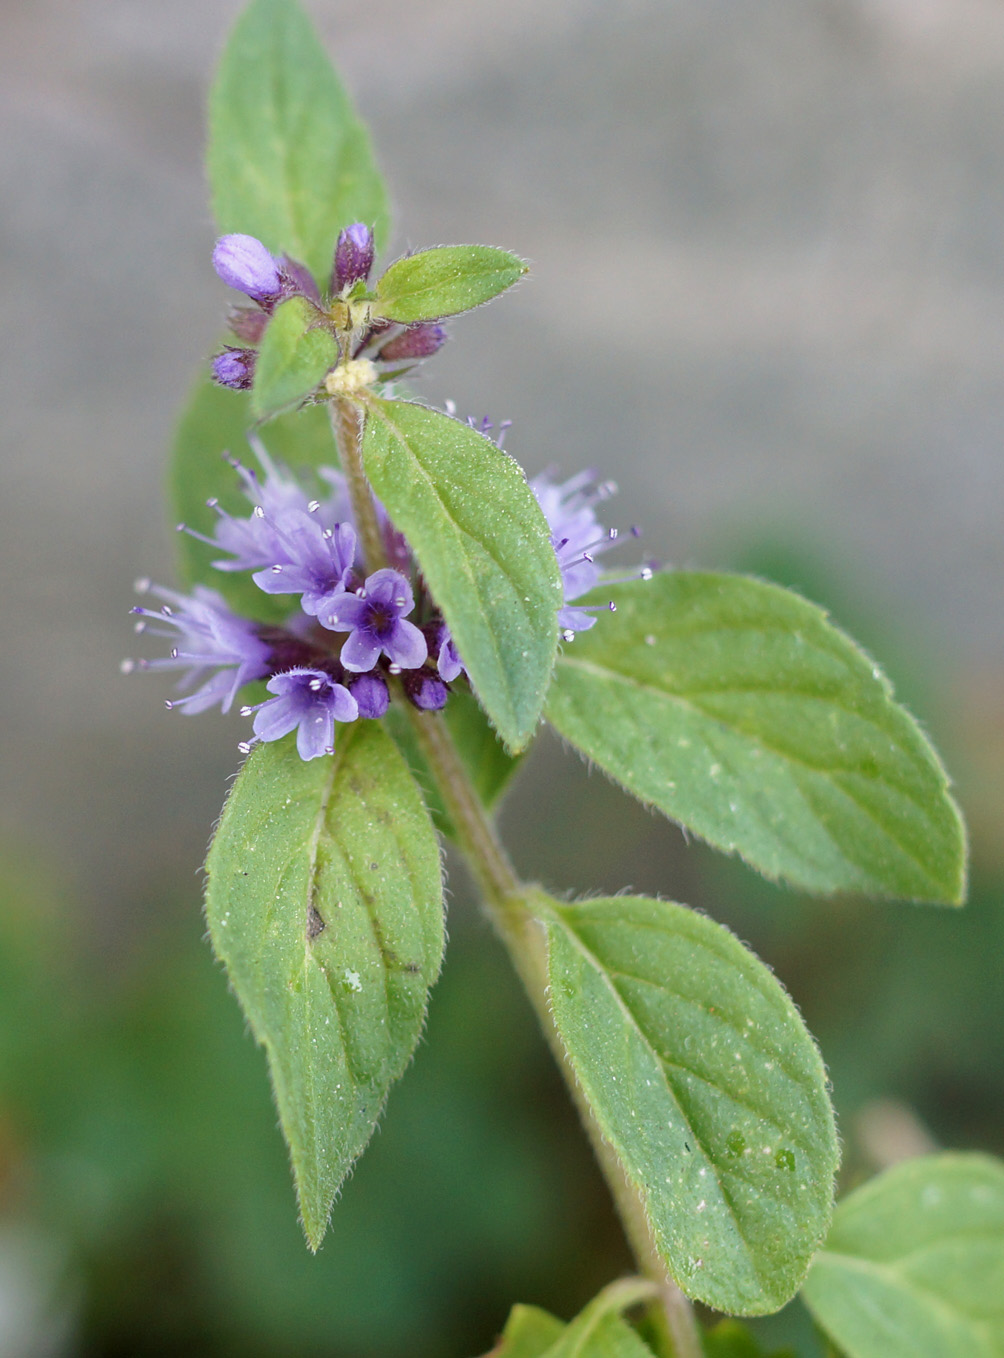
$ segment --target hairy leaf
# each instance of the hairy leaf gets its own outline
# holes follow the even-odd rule
[[[439,972],[443,948],[443,904],[437,839],[416,787],[395,745],[376,722],[361,722],[339,731],[335,756],[302,762],[290,739],[257,748],[246,762],[227,801],[208,859],[206,909],[212,938],[255,1035],[266,1050],[282,1127],[289,1145],[302,1221],[311,1249],[319,1247],[337,1187],[370,1138],[389,1089],[407,1065],[421,1032],[429,988]]]
[[[237,472],[225,461],[225,453],[257,469],[247,437],[253,423],[248,394],[226,390],[204,377],[198,381],[177,428],[169,474],[169,497],[174,523],[183,522],[204,535],[212,536],[218,516],[205,502],[214,497],[225,511],[244,518],[253,511]],[[287,597],[265,595],[252,581],[248,572],[222,572],[213,568],[211,562],[227,555],[184,532],[178,534],[180,575],[186,587],[200,582],[220,591],[237,613],[262,621],[277,622],[287,617],[295,601]],[[324,465],[338,465],[326,406],[317,405],[284,415],[271,422],[261,438],[270,453],[297,474]]]
[[[377,284],[373,315],[406,324],[445,317],[469,310],[490,300],[514,284],[527,270],[528,266],[516,256],[496,248],[476,245],[438,247],[407,256],[392,264]]]
[[[824,1070],[816,1048],[789,998],[767,968],[722,926],[682,906],[652,899],[623,896],[546,909],[552,1010],[560,1036],[598,1123],[644,1200],[655,1241],[670,1271],[685,1293],[727,1313],[758,1314],[776,1310],[796,1292],[829,1223],[838,1150]]]
[[[1001,1358],[1004,1353],[1004,1163],[979,1154],[943,1154],[904,1162],[864,1185],[838,1205],[826,1245],[813,1264],[802,1295],[818,1322],[848,1358]]]
[[[263,420],[299,404],[317,388],[337,358],[337,346],[331,333],[320,324],[316,309],[302,297],[291,297],[277,307],[266,328],[258,355],[251,398],[251,410],[256,419]]]
[[[489,439],[459,421],[412,402],[371,400],[364,431],[363,454],[367,476],[396,526],[408,537],[431,591],[444,613],[477,695],[505,744],[515,752],[524,747],[535,730],[551,675],[557,644],[557,612],[562,600],[560,577],[545,518],[518,465]]]
[[[223,55],[211,96],[208,165],[216,219],[221,233],[240,232],[258,237],[272,252],[288,254],[306,264],[321,284],[326,285],[338,230],[358,220],[376,228],[378,239],[385,237],[388,221],[387,193],[373,159],[369,138],[302,9],[294,0],[252,0],[236,24]]]
[[[818,892],[848,890],[958,904],[965,890],[965,843],[963,826],[938,758],[912,718],[893,700],[891,686],[878,668],[813,605],[788,591],[756,580],[721,574],[674,572],[604,590],[618,610],[567,646],[560,657],[545,714],[562,735],[642,801],[649,802],[717,847],[738,854],[763,873]]]

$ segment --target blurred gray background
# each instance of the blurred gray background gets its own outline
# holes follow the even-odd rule
[[[309,5],[373,134],[396,203],[396,247],[482,239],[528,256],[534,273],[513,296],[453,326],[454,340],[421,379],[427,397],[515,422],[507,447],[531,470],[594,465],[620,482],[616,521],[645,523],[647,551],[674,564],[728,565],[757,539],[794,543],[930,653],[936,679],[924,717],[940,736],[951,700],[969,723],[974,765],[1003,746],[1004,384],[1004,6],[993,0],[314,0]],[[165,713],[160,680],[119,677],[118,662],[133,646],[127,612],[136,575],[171,583],[173,546],[160,503],[165,450],[189,381],[216,341],[227,296],[209,266],[214,235],[200,166],[206,84],[238,0],[8,0],[0,6],[0,100],[3,485],[2,838],[35,846],[92,910],[96,941],[128,938],[180,884],[195,906],[195,872],[245,724]],[[528,772],[540,783],[570,778],[553,747]]]

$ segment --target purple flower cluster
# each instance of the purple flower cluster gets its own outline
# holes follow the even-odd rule
[[[138,582],[162,601],[160,608],[136,607],[137,629],[174,640],[169,657],[138,662],[138,668],[180,670],[183,695],[167,704],[192,713],[217,705],[228,712],[243,685],[265,679],[267,698],[240,711],[253,719],[253,736],[241,749],[295,732],[301,758],[313,759],[333,750],[335,724],[383,717],[390,702],[389,680],[396,676],[407,699],[422,710],[438,710],[446,704],[450,686],[466,675],[462,657],[402,538],[383,517],[391,565],[368,572],[362,559],[345,479],[337,469],[319,468],[325,498],[315,498],[271,459],[258,439],[251,439],[261,472],[232,461],[251,507],[246,517],[228,513],[214,499],[207,502],[217,516],[212,537],[178,525],[220,553],[213,565],[222,572],[246,571],[263,594],[291,597],[289,616],[281,627],[256,623],[233,614],[220,594],[199,584],[189,596]],[[560,483],[543,474],[530,483],[547,519],[564,586],[564,603],[555,620],[566,641],[595,623],[594,607],[573,604],[601,581],[595,558],[613,545],[617,532],[603,529],[595,510],[616,489],[587,472]]]
[[[212,375],[219,384],[235,390],[248,390],[253,386],[257,349],[274,308],[288,297],[300,296],[316,308],[318,325],[332,327],[332,305],[337,301],[359,300],[357,293],[365,295],[375,256],[374,233],[364,223],[354,223],[340,232],[335,246],[328,298],[323,298],[314,278],[303,264],[287,255],[274,256],[258,238],[236,232],[219,238],[213,253],[213,268],[224,283],[247,296],[254,305],[232,308],[229,325],[240,345],[227,345],[212,359]],[[373,360],[409,364],[435,354],[448,337],[441,325],[425,321],[405,328],[383,323],[366,326],[349,357],[357,358],[368,351]]]

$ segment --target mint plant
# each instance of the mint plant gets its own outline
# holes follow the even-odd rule
[[[832,1209],[839,1145],[821,1055],[778,979],[721,924],[672,901],[627,895],[568,902],[516,877],[490,815],[542,720],[629,793],[765,875],[817,893],[855,891],[956,906],[965,896],[965,832],[938,757],[877,666],[814,605],[760,579],[632,564],[605,573],[600,561],[619,544],[604,507],[615,488],[591,471],[527,477],[488,423],[429,408],[408,391],[408,376],[448,340],[443,322],[503,294],[527,272],[517,254],[484,245],[436,246],[381,263],[389,234],[387,196],[365,132],[305,17],[292,0],[252,0],[231,36],[212,95],[209,171],[219,232],[212,265],[241,299],[179,426],[170,479],[186,593],[144,583],[138,628],[168,638],[171,651],[137,666],[182,671],[175,707],[188,714],[239,706],[251,729],[206,862],[206,911],[213,944],[268,1062],[308,1247],[319,1248],[336,1196],[417,1044],[445,945],[440,835],[462,850],[579,1109],[637,1259],[639,1277],[612,1283],[571,1323],[516,1305],[495,1352],[508,1358],[724,1358],[761,1351],[738,1321],[698,1322],[690,1301],[733,1317],[775,1312],[800,1291],[835,1350],[854,1358],[1000,1358],[1004,1343],[1004,1168],[984,1156],[937,1156],[892,1170]]]

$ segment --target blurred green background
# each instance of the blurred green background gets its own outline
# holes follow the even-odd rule
[[[396,202],[395,248],[481,239],[529,257],[533,276],[511,297],[464,319],[420,383],[428,398],[515,422],[506,445],[531,471],[595,466],[621,483],[611,521],[645,525],[644,550],[673,564],[748,569],[802,589],[875,654],[940,748],[957,782],[973,835],[972,903],[962,912],[800,897],[769,887],[635,807],[546,736],[522,772],[501,817],[519,867],[559,892],[634,889],[674,896],[727,922],[778,971],[819,1039],[832,1076],[845,1150],[844,1184],[932,1143],[1004,1151],[1004,924],[1004,458],[1004,8],[986,0],[371,0],[307,0],[373,133]],[[320,1256],[305,1251],[263,1064],[203,937],[197,872],[246,724],[165,713],[158,681],[120,678],[134,576],[172,582],[174,544],[162,518],[163,457],[187,384],[216,341],[227,296],[208,264],[214,234],[201,169],[204,89],[238,0],[0,0],[0,323],[7,338],[0,373],[0,571],[4,577],[0,694],[0,1353],[5,1358],[105,1358],[183,1354],[253,1358],[464,1358],[488,1349],[514,1299],[570,1314],[628,1262],[601,1181],[461,868],[450,862],[450,946],[422,1045],[341,1200]],[[759,1328],[815,1358],[805,1315],[796,1307]]]

